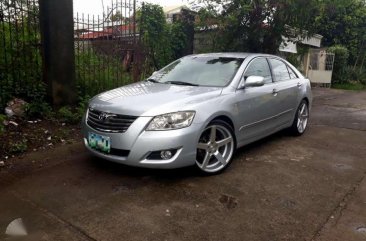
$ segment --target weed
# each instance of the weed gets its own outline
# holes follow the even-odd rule
[[[13,143],[10,143],[9,152],[12,154],[17,154],[25,152],[28,148],[27,141],[28,140],[23,138],[22,140],[17,141]]]
[[[25,110],[26,115],[29,117],[37,117],[48,118],[52,116],[52,109],[48,103],[41,101],[34,101],[26,105]]]
[[[332,88],[338,89],[353,90],[366,90],[366,85],[360,84],[362,83],[355,82],[353,83],[337,83],[332,85]]]
[[[67,123],[74,124],[80,121],[80,117],[78,112],[74,109],[68,106],[66,106],[61,108],[60,108],[56,114],[60,121]]]

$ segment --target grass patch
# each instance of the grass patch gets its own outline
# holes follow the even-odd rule
[[[28,148],[27,141],[28,143],[27,139],[23,138],[23,139],[16,141],[10,144],[9,152],[12,154],[19,154],[27,151]]]
[[[334,84],[333,83],[332,88],[336,89],[353,90],[366,90],[366,85],[364,85],[360,83],[336,83],[338,84]]]

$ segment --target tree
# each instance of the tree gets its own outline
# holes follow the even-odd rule
[[[352,64],[362,63],[362,61],[365,57],[366,47],[366,2],[363,0],[322,0],[320,7],[320,14],[315,19],[318,32],[324,37],[322,41],[324,46],[343,45],[349,50],[350,54],[349,63]]]
[[[156,70],[161,68],[170,62],[183,56],[192,53],[193,49],[194,25],[194,17],[190,11],[183,9],[179,16],[170,24],[167,23],[162,7],[158,5],[148,3],[144,3],[137,13],[137,23],[139,27],[142,40],[146,56],[146,65]]]
[[[146,61],[151,63],[145,63],[149,66],[153,66],[155,70],[159,69],[172,60],[172,55],[171,48],[169,40],[169,32],[164,13],[162,7],[156,4],[144,3],[137,13],[137,23],[139,27],[142,40],[145,49],[146,57]]]
[[[180,14],[178,18],[174,19],[172,24],[168,25],[170,34],[170,41],[173,54],[173,58],[176,59],[189,54],[193,53],[194,29],[194,22],[195,18],[191,11],[186,9],[182,9]]]
[[[300,40],[298,36],[304,37],[312,35],[315,31],[314,19],[318,11],[318,0],[299,0],[295,1],[291,0],[234,0],[230,1],[224,0],[204,0],[205,5],[203,8],[207,10],[200,12],[211,15],[208,19],[212,22],[214,19],[217,23],[217,29],[219,32],[220,41],[219,45],[221,50],[230,51],[242,51],[276,53],[284,37],[290,38],[295,42]]]

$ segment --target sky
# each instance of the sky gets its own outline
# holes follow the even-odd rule
[[[74,15],[76,15],[76,12],[87,14],[101,15],[103,11],[102,8],[102,0],[74,0]],[[149,2],[157,4],[164,6],[170,6],[174,5],[187,4],[187,0],[144,0],[145,2]],[[107,5],[111,6],[111,0],[104,0],[104,2],[105,8]],[[134,0],[130,0],[132,4],[133,1]],[[139,0],[136,2],[141,2],[141,0]],[[116,2],[116,0],[113,1]],[[129,2],[129,0],[126,1]]]

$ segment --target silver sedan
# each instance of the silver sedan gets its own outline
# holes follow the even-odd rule
[[[108,160],[128,165],[152,168],[176,168],[193,165],[205,173],[218,173],[226,169],[232,160],[234,151],[238,148],[281,130],[287,128],[295,135],[303,134],[307,126],[312,99],[310,82],[293,66],[285,60],[272,55],[239,53],[214,53],[187,56],[177,60],[155,73],[148,79],[102,93],[91,99],[83,123],[84,143],[88,150],[97,156]]]

